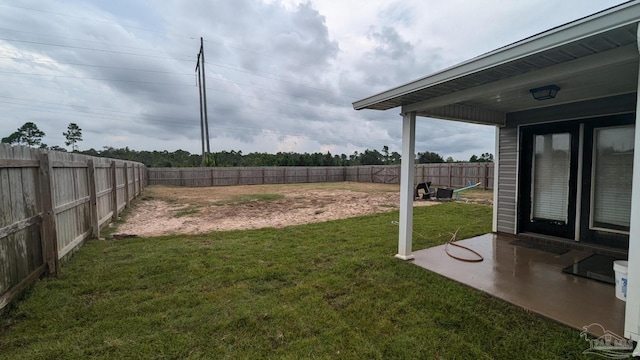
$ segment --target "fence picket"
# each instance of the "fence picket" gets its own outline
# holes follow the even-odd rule
[[[146,173],[148,185],[191,186],[214,186],[270,184],[308,183],[353,181],[358,182],[400,184],[400,167],[396,165],[376,165],[372,166],[330,167],[235,167],[209,168],[149,168]],[[464,187],[469,182],[474,184],[480,182],[482,189],[493,189],[493,163],[457,163],[455,167],[451,162],[436,164],[417,164],[416,169],[414,183],[431,181],[433,186],[446,187]]]
[[[112,216],[112,212],[117,215],[118,199],[115,193],[118,188],[126,189],[125,184],[120,185],[118,179],[127,180],[115,175],[116,166],[113,160],[100,159],[78,154],[65,153],[0,144],[0,310],[45,272],[54,275],[60,273],[60,260],[79,247],[92,233],[92,223]],[[136,196],[145,185],[144,165],[138,164],[138,172]],[[94,177],[90,182],[89,175]]]

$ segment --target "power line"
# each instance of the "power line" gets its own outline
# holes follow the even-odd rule
[[[25,99],[21,98],[17,98],[6,96],[0,96],[0,98],[19,101],[40,103],[65,107],[70,107],[75,108],[86,109],[88,114],[94,114],[88,111],[96,110],[136,116],[150,117],[154,119],[160,118],[180,121],[181,123],[187,121],[186,119],[166,116],[158,115],[143,114],[131,112],[127,112],[103,108],[85,106],[70,104],[61,104],[57,102],[50,102],[39,100]],[[28,105],[26,104],[11,103],[11,104],[22,105]],[[52,108],[55,109],[65,110],[67,109],[61,108]],[[5,103],[9,103],[11,102],[1,101]],[[104,115],[109,115],[107,114],[101,114]]]
[[[305,64],[293,62],[289,59],[277,57],[261,52],[234,46],[226,44],[222,42],[215,41],[209,40],[205,40],[203,42],[212,43],[229,48],[246,52],[259,55],[268,58],[288,63],[296,66],[309,68],[312,66]]]
[[[4,3],[0,3],[0,6],[12,7],[20,9],[73,18],[93,22],[97,22],[161,34],[196,40],[196,38],[190,36],[173,34],[146,28],[126,25],[107,20],[90,18],[58,12],[51,11]],[[242,69],[235,68],[230,65],[211,63],[211,64],[221,68],[241,72],[303,87],[336,95],[346,96],[353,100],[360,97],[351,95],[315,87],[266,75]],[[88,48],[84,47],[31,41],[12,39],[0,38],[0,40],[63,47],[94,51],[99,51],[125,55],[149,57],[174,60],[179,61],[192,61],[189,59],[182,59],[152,55],[138,54],[111,50]],[[295,64],[289,60],[276,57],[254,50],[234,46],[211,40],[206,41],[233,49],[253,53],[262,56],[280,61],[286,61],[292,64]],[[18,32],[37,35],[55,37],[95,43],[101,43],[98,42],[44,34],[2,28],[1,30]],[[136,49],[144,51],[156,51],[120,45],[114,45],[119,47]],[[278,74],[268,73],[264,73],[269,75],[284,76]],[[303,64],[296,64],[299,66],[306,66]]]
[[[78,66],[85,67],[89,67],[120,70],[132,71],[147,72],[174,75],[188,76],[192,76],[192,74],[173,72],[155,70],[134,68],[117,67],[113,66],[97,65],[78,63],[67,62],[63,62],[52,60],[40,60],[24,58],[12,57],[0,56],[0,59],[7,59],[11,60],[31,62],[37,64],[57,64]]]
[[[170,83],[166,83],[145,81],[122,79],[94,78],[92,77],[84,77],[68,75],[49,74],[26,73],[14,71],[0,71],[0,74],[18,75],[33,76],[40,76],[49,77],[64,78],[86,80],[92,80],[105,81],[118,82],[135,83],[153,85],[177,86],[186,87],[192,87],[193,85]]]
[[[16,72],[6,72],[0,71],[0,74],[24,75],[31,76],[39,76],[89,80],[109,81],[116,82],[137,83],[141,84],[152,85],[177,86],[190,87],[193,85],[168,83],[154,82],[140,81],[136,80],[118,79],[83,77],[67,75],[45,74],[40,74]],[[341,112],[324,109],[315,108],[303,105],[291,103],[275,100],[239,93],[218,89],[210,88],[205,86],[204,89],[225,93],[227,94],[240,96],[246,98],[250,98],[282,104],[290,106],[294,106],[312,110],[333,113],[347,117],[353,116]]]
[[[70,87],[47,86],[41,83],[37,86],[40,88],[74,92],[78,93],[87,94],[97,95],[101,96],[105,95],[109,96],[113,96],[113,93],[107,92],[101,92],[89,91],[85,89],[81,89]],[[5,81],[3,80],[2,84],[11,84],[23,87],[31,88],[31,85],[26,84],[22,82]],[[154,95],[154,100],[174,100],[176,96],[168,96]],[[147,100],[138,100],[137,98],[136,103],[152,102]],[[50,81],[49,79],[45,79],[45,81]]]
[[[124,55],[138,56],[179,61],[192,61],[190,60],[154,55],[140,54],[111,50],[91,48],[70,45],[41,42],[4,38],[0,37],[0,40],[8,41],[49,46],[68,48],[83,50],[103,52]],[[310,89],[327,93],[334,95],[348,96],[352,99],[356,99],[357,97],[330,90],[315,87],[271,76],[265,75],[255,72],[237,68],[230,65],[210,62],[210,65],[238,72],[260,77]],[[271,75],[276,75],[278,74],[264,73]]]
[[[246,98],[251,98],[263,101],[265,101],[312,110],[316,112],[331,113],[338,115],[344,118],[360,119],[349,113],[349,114],[342,112],[330,110],[293,103],[276,100],[225,90],[206,87],[209,90],[228,94]],[[18,75],[39,76],[66,78],[85,80],[94,80],[120,82],[135,83],[150,85],[178,86],[185,87],[190,87],[194,85],[169,83],[153,82],[140,81],[123,79],[110,79],[100,78],[82,77],[66,75],[42,74],[38,74],[15,72],[0,72],[0,75],[2,73]],[[464,130],[468,130],[468,127],[454,124],[442,124],[439,126],[450,128],[455,128]],[[286,93],[280,93],[286,95]]]
[[[143,69],[130,68],[88,64],[64,62],[36,60],[23,58],[9,57],[0,56],[0,59],[6,59],[31,62],[36,64],[47,63],[68,65],[99,68],[130,71],[135,71],[184,76],[194,76],[191,74]],[[132,80],[95,78],[71,76],[67,75],[39,74],[18,72],[0,71],[0,73],[17,75],[40,76],[50,76],[92,80],[115,81],[138,83],[159,84],[165,85],[190,86],[185,84],[175,84],[148,82],[143,82]],[[265,90],[270,92],[313,101],[315,99],[294,94],[276,91],[272,89],[247,84],[243,84],[235,81],[206,76],[208,78],[215,81],[231,83],[240,86],[250,87]],[[339,104],[328,102],[333,105],[339,106]]]
[[[315,111],[315,112],[332,113],[340,116],[345,119],[351,119],[360,120],[360,118],[356,117],[352,114],[348,114],[324,109],[315,108],[303,105],[296,104],[275,100],[267,99],[239,93],[207,87],[210,90],[248,98],[254,98],[260,100],[283,104],[289,106],[294,106]],[[99,108],[86,107],[75,105],[62,105],[65,106],[70,106],[91,109],[95,109],[139,116],[160,117],[158,118],[172,119],[182,121],[187,121],[189,120],[169,117],[143,114],[118,111]],[[463,125],[443,123],[444,124],[438,124],[438,127],[461,129],[462,130],[469,130],[469,128]],[[261,114],[266,112],[281,115],[283,114],[278,111],[274,111],[264,108],[257,109],[255,108],[245,106],[245,108],[261,113]],[[5,96],[0,96],[2,98],[12,99],[20,101],[26,101],[46,103],[54,105],[60,105],[62,104],[35,100],[17,98],[13,98]],[[100,95],[104,93],[95,93],[93,94]],[[78,91],[85,92],[82,90],[75,90]],[[417,125],[422,126],[419,122]],[[491,129],[486,132],[492,131]]]
[[[120,26],[126,28],[130,28],[150,32],[193,40],[197,40],[196,37],[179,34],[173,34],[152,29],[127,25],[106,20],[84,17],[63,13],[44,10],[9,4],[0,3],[0,6],[4,6],[50,14],[59,16],[63,16],[93,22],[97,22]],[[292,62],[288,59],[281,58],[269,55],[262,52],[230,45],[212,40],[204,40],[204,42],[209,42],[232,49],[251,53],[281,61],[285,61],[291,64],[304,67],[308,67],[309,65]],[[15,31],[25,33],[47,36],[51,36],[51,35],[35,33],[6,29],[0,29],[1,30]],[[86,41],[96,43],[100,43],[86,40],[75,39],[81,41]],[[61,38],[73,39],[73,38],[54,36]],[[150,52],[155,50],[146,50]]]
[[[235,68],[227,65],[215,63],[208,63],[214,66],[231,70],[252,75],[265,78],[282,82],[311,89],[318,91],[329,93],[334,95],[338,95],[347,96],[353,99],[357,99],[358,97],[337,92],[320,88],[314,87],[307,85],[294,82],[273,77],[250,71],[242,69]]]
[[[152,29],[128,25],[121,24],[117,24],[111,21],[99,19],[83,17],[69,14],[50,11],[39,9],[32,8],[10,4],[0,3],[0,6],[3,6],[17,8],[25,10],[33,11],[55,15],[59,16],[63,16],[88,21],[93,23],[97,22],[120,26],[124,28],[128,28],[140,30],[165,35],[190,39],[195,39],[185,35],[173,34]]]
[[[346,141],[359,140],[365,142],[378,142],[382,145],[388,144],[389,140],[374,140],[370,138],[362,138],[350,136],[344,139],[338,139],[334,136],[311,135],[307,133],[299,131],[284,131],[273,129],[246,127],[238,127],[226,125],[216,125],[217,129],[225,130],[229,134],[245,135],[248,133],[256,132],[256,135],[264,131],[283,136],[301,136],[312,140],[325,141],[332,141],[341,140]],[[20,104],[15,104],[3,101],[0,101],[0,107],[37,112],[75,116],[86,118],[132,122],[130,118],[116,115],[96,116],[102,114],[95,114],[79,113],[71,111],[65,111],[63,109],[37,105],[38,108],[27,108],[12,106],[11,105],[22,105]],[[155,123],[193,127],[198,125],[186,121],[179,122],[156,120]],[[51,111],[53,110],[63,110],[63,111]],[[1,105],[6,102],[8,105]],[[149,122],[147,125],[151,125]]]
[[[344,142],[357,141],[369,144],[388,145],[393,139],[382,139],[364,138],[350,135],[348,138],[342,138],[332,135],[325,136],[316,134],[310,134],[306,132],[289,130],[285,132],[278,129],[259,128],[251,127],[241,127],[219,124],[214,128],[225,131],[228,134],[246,135],[248,133],[254,133],[257,135],[263,132],[269,132],[276,135],[287,136],[299,136],[318,141],[338,142]],[[87,118],[132,122],[132,118],[118,115],[89,113],[74,111],[70,111],[54,107],[35,105],[39,108],[29,108],[10,106],[11,105],[24,105],[4,101],[0,101],[0,103],[5,103],[9,105],[0,105],[0,107],[39,112],[68,115]],[[137,116],[146,116],[154,118],[154,123],[170,125],[193,127],[198,126],[190,121],[178,118],[121,112],[124,114],[129,114]],[[257,112],[264,113],[264,109],[251,109]],[[157,118],[164,119],[175,120],[177,121],[159,120]],[[146,123],[138,123],[142,126]],[[145,125],[152,125],[150,122]]]
[[[0,28],[0,31],[4,31],[24,34],[41,36],[46,37],[52,38],[69,40],[89,43],[110,46],[118,47],[128,49],[144,51],[151,52],[157,52],[157,49],[152,49],[129,46],[112,43],[95,41],[63,36],[40,33],[19,30],[3,28]],[[170,52],[165,54],[171,54]],[[178,54],[177,52],[173,54]]]
[[[297,98],[313,101],[317,100],[316,99],[303,96],[295,94],[277,91],[273,90],[273,88],[267,88],[254,85],[246,84],[230,80],[223,79],[207,76],[208,79],[219,82],[225,82],[233,84],[238,86],[245,87],[249,87],[253,88],[267,91],[270,93],[279,94]],[[342,106],[345,104],[339,104],[334,102],[324,101],[328,104],[338,106]]]
[[[0,39],[5,41],[23,43],[41,45],[58,47],[75,49],[93,51],[110,53],[122,55],[126,55],[146,57],[164,59],[179,61],[192,61],[188,59],[181,59],[175,58],[156,55],[141,54],[111,50],[91,48],[71,45],[49,43],[16,39],[4,38],[0,37]]]
[[[298,107],[306,109],[314,110],[319,112],[332,113],[343,116],[349,117],[353,116],[341,112],[323,109],[315,108],[308,106],[275,100],[239,93],[235,93],[230,91],[211,88],[207,87],[208,91],[209,90],[225,93],[227,94],[240,96],[246,98],[251,98],[259,100],[282,104],[285,105]]]

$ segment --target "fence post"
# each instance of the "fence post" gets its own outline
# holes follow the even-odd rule
[[[43,261],[48,265],[48,274],[58,275],[60,272],[60,265],[58,259],[58,241],[55,217],[54,191],[53,182],[53,169],[49,159],[49,153],[41,153],[39,161],[39,187],[42,198],[41,202],[42,210],[42,236],[41,240],[42,246]]]
[[[116,161],[112,161],[111,166],[112,191],[112,207],[113,209],[112,218],[114,221],[118,219],[118,203],[117,198],[118,200],[117,193],[117,172]]]
[[[449,165],[449,173],[448,184],[448,188],[452,188],[452,173],[453,165],[451,162]]]
[[[141,192],[143,187],[142,180],[142,168],[139,164],[138,167],[138,193],[135,195],[139,195]]]
[[[132,200],[135,199],[136,196],[138,192],[138,185],[137,180],[138,172],[138,168],[136,164],[134,164],[132,165],[133,173],[133,189]]]
[[[95,171],[95,167],[94,160],[90,159],[87,163],[88,171],[88,177],[90,196],[90,208],[92,228],[92,234],[95,238],[99,238],[100,236],[99,222],[97,202],[96,182]]]
[[[129,175],[128,164],[126,161],[124,164],[124,168],[125,188],[125,201],[126,205],[125,205],[128,209],[130,206],[129,185]]]
[[[131,194],[132,201],[134,197],[135,199],[136,191],[136,165],[134,164],[132,164],[132,176],[133,190]]]
[[[489,189],[488,188],[488,181],[489,165],[491,163],[485,163],[484,166],[484,177],[482,189],[485,190]]]

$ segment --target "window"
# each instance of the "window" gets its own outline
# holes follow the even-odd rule
[[[568,220],[569,187],[571,154],[570,153],[570,143],[571,137],[570,133],[557,133],[553,134],[535,135],[533,162],[531,220],[550,220],[560,224],[566,224]]]
[[[630,222],[630,217],[634,142],[634,126],[621,126],[619,127],[598,128],[594,130],[591,207],[590,225],[591,229],[628,233]]]

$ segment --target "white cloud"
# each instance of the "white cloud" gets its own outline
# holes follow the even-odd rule
[[[15,0],[0,6],[0,86],[0,135],[5,136],[30,120],[47,133],[44,143],[63,146],[63,132],[71,121],[83,128],[84,139],[79,148],[126,147],[138,150],[186,150],[197,154],[201,151],[199,104],[194,68],[201,35],[205,40],[208,108],[212,149],[248,153],[285,151],[346,153],[389,146],[391,151],[400,151],[401,131],[397,108],[385,112],[352,110],[351,102],[425,75],[482,53],[623,1],[590,1],[576,0],[559,2],[519,1],[434,1],[409,0],[392,2],[385,0],[352,1],[240,0],[170,0],[152,3],[139,0],[76,0],[49,2],[34,0]],[[433,151],[459,159],[494,150],[492,128],[420,118],[416,151]]]

